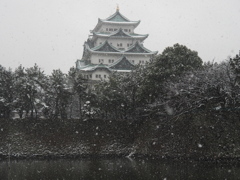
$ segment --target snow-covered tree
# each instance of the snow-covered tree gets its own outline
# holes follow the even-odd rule
[[[11,70],[7,70],[3,67],[0,64],[0,117],[9,118],[10,116],[10,114],[13,109],[13,103],[12,105],[14,92],[13,87],[13,74]]]
[[[35,117],[39,116],[38,115],[38,111],[43,109],[46,106],[44,101],[45,91],[46,87],[47,89],[47,78],[43,71],[35,64],[34,66],[26,69],[26,74],[28,83],[29,95],[28,93],[30,107],[31,107],[30,111],[32,112],[30,114],[33,119],[34,113],[35,111]]]
[[[197,52],[189,49],[185,46],[177,44],[176,44],[172,47],[167,47],[162,53],[162,54],[156,56],[147,66],[143,74],[145,83],[143,83],[142,92],[143,93],[145,97],[146,103],[152,103],[163,93],[162,91],[164,82],[171,81],[175,79],[186,72],[196,70],[202,67],[202,61]]]
[[[13,101],[15,108],[18,112],[21,119],[23,117],[23,113],[25,112],[25,116],[28,117],[30,112],[30,116],[32,119],[35,115],[36,118],[38,114],[38,110],[44,106],[45,106],[44,99],[45,88],[47,87],[46,82],[47,84],[47,79],[43,71],[35,64],[34,66],[26,69],[21,66],[21,65],[15,70],[14,75],[14,101]]]
[[[132,119],[137,117],[137,112],[139,109],[141,100],[139,94],[140,96],[139,87],[143,80],[141,76],[142,71],[144,67],[137,67],[134,71],[124,74],[114,73],[109,77],[109,81],[103,81],[97,84],[94,91],[92,96],[96,96],[95,104],[100,110],[100,117],[104,118],[127,119],[131,118]]]
[[[235,58],[230,58],[229,62],[231,67],[231,69],[233,72],[234,76],[233,85],[235,86],[239,86],[240,84],[240,58],[237,54]]]
[[[79,107],[74,109],[77,109],[79,117],[82,118],[82,104],[83,106],[85,99],[86,101],[87,87],[88,89],[87,79],[86,79],[78,72],[76,68],[70,68],[69,73],[68,71],[68,76],[67,76],[69,81],[69,85],[71,86],[72,93],[72,97],[70,109],[70,117],[72,116],[74,107],[76,106]]]
[[[46,92],[46,100],[47,106],[50,108],[45,109],[45,115],[50,116],[48,117],[56,118],[61,117],[62,119],[67,118],[67,110],[69,103],[69,102],[71,95],[70,87],[68,86],[67,81],[66,75],[60,70],[53,70],[49,80],[49,86]]]
[[[14,74],[14,93],[15,91],[14,101],[13,101],[15,109],[18,113],[21,119],[23,116],[24,111],[25,111],[27,115],[31,108],[30,101],[30,94],[36,92],[31,92],[31,88],[29,85],[29,84],[25,70],[25,68],[20,65],[15,71]]]

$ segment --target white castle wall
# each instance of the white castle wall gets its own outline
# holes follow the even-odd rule
[[[92,71],[88,72],[82,72],[84,78],[94,80],[99,80],[97,81],[102,80],[108,80],[110,73],[108,70],[102,69],[102,70],[100,69],[95,70],[97,71],[90,72]]]
[[[86,60],[90,61],[91,64],[99,64],[101,63],[105,65],[110,65],[118,60],[123,56],[126,56],[128,60],[130,60],[134,65],[140,64],[144,65],[147,61],[148,63],[150,59],[153,55],[152,54],[134,53],[136,54],[121,53],[115,54],[117,53],[107,52],[100,52],[96,53],[89,53],[89,56],[85,56]],[[105,36],[107,37],[99,37],[94,40],[94,47],[98,46],[102,44],[107,40],[112,45],[116,48],[122,51],[126,51],[127,49],[133,45],[138,41],[143,44],[143,38],[138,38],[116,37],[111,37]],[[117,32],[121,27],[125,33],[130,34],[134,33],[134,29],[136,28],[136,24],[132,25],[131,23],[127,24],[122,23],[120,22],[115,23],[108,23],[110,24],[103,23],[100,28],[99,25],[97,29],[94,29],[98,32],[105,33],[112,33],[110,34]],[[101,80],[108,80],[111,73],[112,72],[105,68],[100,68],[94,71],[85,71],[84,68],[81,72],[85,78],[98,81]],[[119,70],[118,73],[126,73],[129,71]]]
[[[109,76],[110,73],[108,71],[104,70],[99,70],[99,69],[95,71],[92,73],[92,80],[102,80],[100,79],[104,80],[108,80]]]
[[[115,47],[120,50],[127,50],[130,46],[135,44],[137,40],[132,38],[112,38],[114,37],[108,38],[100,38],[102,37],[98,38],[95,42],[94,46],[98,46],[102,44],[103,44],[107,39],[109,43]]]
[[[111,64],[113,60],[113,62],[114,62],[121,57],[121,55],[105,54],[92,54],[90,58],[91,59],[91,63],[94,64],[100,64],[100,63],[104,64]],[[109,60],[111,60],[111,62],[109,63]]]
[[[132,25],[128,25],[116,24],[104,24],[99,30],[99,32],[117,32],[120,28],[124,29],[122,30],[128,33],[132,33],[134,32],[134,28],[136,28]]]
[[[93,64],[100,64],[100,63],[109,65],[121,58],[123,55],[127,57],[133,64],[144,64],[150,60],[151,56],[152,55],[145,55],[139,54],[134,55],[122,54],[117,55],[115,54],[92,54],[90,57],[92,65]],[[108,62],[110,61],[108,60],[114,60],[112,61]]]

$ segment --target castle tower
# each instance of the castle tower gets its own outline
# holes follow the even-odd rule
[[[128,19],[119,12],[118,6],[115,13],[109,17],[105,19],[98,19],[98,22],[94,29],[90,31],[91,33],[88,39],[84,44],[84,49],[82,59],[76,61],[76,68],[80,70],[84,77],[92,80],[107,80],[109,76],[112,72],[125,73],[131,72],[137,64],[143,65],[151,59],[153,55],[157,54],[157,51],[151,51],[143,46],[143,42],[148,36],[148,34],[138,34],[134,32],[136,27],[139,25],[140,21],[132,21]]]

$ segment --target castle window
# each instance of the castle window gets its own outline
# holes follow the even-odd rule
[[[97,77],[95,78],[98,78],[98,74],[94,75]]]
[[[131,32],[130,28],[129,31],[130,32]]]
[[[89,75],[90,78],[92,78],[92,75]]]
[[[133,65],[135,62],[133,59],[132,61]]]
[[[113,28],[109,28],[109,31],[113,31]]]
[[[117,31],[117,29],[114,29],[114,31]]]
[[[125,32],[128,32],[128,29],[124,29]]]
[[[106,31],[108,31],[108,28],[106,28]]]
[[[120,43],[119,46],[122,47],[122,43]]]
[[[99,59],[99,63],[104,63],[104,59]]]
[[[109,59],[109,63],[113,63],[114,61],[114,59]]]
[[[104,78],[106,78],[106,75],[104,75]]]

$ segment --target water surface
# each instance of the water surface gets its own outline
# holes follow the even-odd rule
[[[5,161],[0,161],[0,179],[3,180],[7,179],[26,180],[40,179],[47,180],[68,180],[81,179],[85,180],[105,179],[113,180],[117,179],[128,180],[155,180],[184,179],[239,179],[240,175],[240,166],[235,163],[226,163],[194,162],[184,161],[162,160],[136,159],[120,158],[122,159],[92,159],[70,160],[65,159],[63,160],[29,160],[13,161],[9,162]]]

